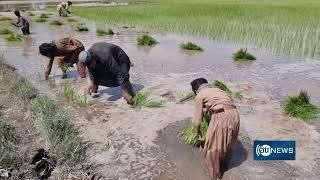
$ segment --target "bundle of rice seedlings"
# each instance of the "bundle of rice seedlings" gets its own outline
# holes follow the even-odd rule
[[[242,93],[238,91],[233,93],[233,98],[235,99],[242,100],[243,98],[242,94],[240,94]]]
[[[12,33],[14,32],[10,30],[5,28],[6,29],[0,29],[0,35],[7,35]]]
[[[110,29],[109,29],[106,31],[101,29],[97,29],[96,33],[98,37],[99,36],[112,35],[115,33]]]
[[[36,17],[35,22],[42,23],[47,22],[47,19],[43,18],[37,18]]]
[[[307,92],[308,91],[300,90],[300,93],[296,96],[289,96],[285,103],[284,107],[284,111],[287,115],[305,120],[316,118],[319,112],[319,109],[314,105],[310,103],[310,97]]]
[[[23,36],[19,34],[12,32],[14,33],[8,34],[10,35],[5,38],[7,41],[11,41],[12,42],[14,41],[18,42],[23,41]]]
[[[246,47],[245,49],[243,48],[241,49],[235,53],[233,55],[233,59],[237,61],[241,61],[252,60],[256,60],[256,57],[249,53],[248,54]]]
[[[217,80],[214,80],[212,83],[218,88],[224,91],[230,95],[232,95],[232,91],[222,82]]]
[[[137,108],[145,107],[152,108],[161,107],[164,103],[163,101],[159,100],[155,100],[149,99],[149,95],[151,94],[147,93],[138,92],[136,93],[135,94],[133,98],[133,102],[134,102],[133,106]]]
[[[56,26],[60,26],[64,24],[63,23],[57,20],[54,20],[50,22],[50,25]]]
[[[203,48],[198,45],[195,44],[191,42],[186,42],[188,43],[184,43],[180,44],[180,46],[182,49],[191,50],[203,51]]]
[[[68,22],[78,22],[78,20],[77,19],[69,18],[68,17]]]
[[[86,32],[90,30],[85,26],[83,25],[78,25],[80,26],[77,26],[77,31],[80,32]]]
[[[195,140],[196,136],[196,130],[192,124],[193,123],[188,123],[180,135],[184,141],[188,144],[193,145],[197,142]],[[204,116],[203,120],[200,125],[200,135],[198,141],[199,139],[198,145],[203,146],[205,142],[207,130],[208,128],[208,116]]]
[[[196,97],[195,96],[194,92],[188,92],[183,98],[179,100],[179,102],[183,102],[192,100]]]
[[[157,42],[154,38],[148,35],[143,35],[137,38],[137,44],[139,45],[143,45],[150,46],[156,44]]]
[[[36,15],[32,12],[30,11],[26,13],[28,14],[26,15],[30,16],[34,16]]]
[[[41,13],[39,17],[40,18],[45,19],[49,18],[49,14],[43,13]]]

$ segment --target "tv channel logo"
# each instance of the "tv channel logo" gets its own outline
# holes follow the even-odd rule
[[[296,141],[263,141],[255,140],[254,143],[254,160],[295,160],[296,149],[295,142]]]

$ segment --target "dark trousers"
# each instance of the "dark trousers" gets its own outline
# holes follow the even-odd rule
[[[29,29],[29,25],[24,25],[26,26],[22,26],[21,30],[24,36],[25,35],[29,35],[30,33]]]

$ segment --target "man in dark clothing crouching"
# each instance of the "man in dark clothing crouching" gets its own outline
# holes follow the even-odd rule
[[[130,78],[129,73],[131,63],[129,58],[123,50],[119,46],[112,44],[103,42],[99,42],[92,45],[90,49],[86,51],[82,51],[79,55],[79,61],[87,67],[89,71],[89,76],[91,81],[90,85],[88,89],[88,93],[93,97],[97,97],[98,86],[100,85],[108,87],[114,87],[121,86],[123,98],[127,101],[128,104],[133,104],[133,93],[131,84],[129,78]]]

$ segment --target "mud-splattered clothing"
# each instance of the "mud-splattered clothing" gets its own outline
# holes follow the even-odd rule
[[[72,38],[64,38],[59,40],[54,42],[54,43],[57,47],[57,53],[55,54],[55,58],[57,61],[60,68],[62,69],[67,65],[69,66],[75,64],[77,65],[77,69],[79,73],[81,78],[82,78],[86,77],[85,66],[81,63],[79,62],[78,57],[80,53],[80,52],[84,50],[84,46],[83,45],[79,40]]]
[[[22,16],[20,16],[19,18],[18,16],[18,20],[17,23],[16,23],[18,27],[21,27],[21,30],[24,35],[26,35],[30,34],[29,26],[29,22]]]
[[[197,127],[199,126],[203,118],[203,109],[204,107],[211,118],[209,125],[206,136],[206,139],[204,147],[204,154],[203,154],[205,170],[210,177],[214,179],[221,178],[228,165],[228,164],[231,159],[234,145],[237,139],[239,130],[240,120],[238,112],[231,98],[223,91],[217,88],[201,87],[201,85],[195,99],[195,116],[193,120],[193,124]]]
[[[96,62],[95,68],[88,67],[90,80],[92,80],[96,85],[100,85],[109,87],[113,87],[120,86],[123,88],[130,83],[129,78],[130,78],[129,73],[131,63],[129,58],[123,50],[118,46],[104,42],[95,43],[89,50],[88,50],[92,56],[92,60]]]

